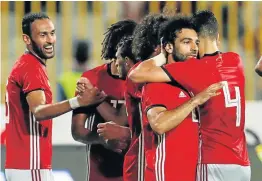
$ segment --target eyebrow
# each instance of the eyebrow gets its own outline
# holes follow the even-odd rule
[[[190,38],[186,37],[187,38],[183,38],[181,41],[187,40],[191,40],[192,41],[194,39]]]
[[[48,31],[47,31],[43,30],[45,31],[41,31],[38,33],[48,33]],[[50,32],[55,32],[55,29],[54,29]]]
[[[181,42],[185,40],[193,41],[193,39],[191,38],[186,37],[182,39]],[[194,40],[197,42],[200,42],[200,40],[198,39]]]

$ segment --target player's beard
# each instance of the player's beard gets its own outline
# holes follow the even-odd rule
[[[172,53],[173,59],[177,62],[182,62],[186,60],[187,58],[187,56],[180,53],[176,51]]]
[[[36,55],[40,57],[42,59],[46,59],[44,60],[49,59],[54,57],[54,52],[52,56],[47,56],[42,50],[31,37],[32,47],[32,48]]]
[[[125,80],[127,76],[127,69],[124,65],[123,67],[121,67],[119,78],[120,76],[120,80],[121,79]]]

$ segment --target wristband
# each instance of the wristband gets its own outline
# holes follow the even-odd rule
[[[160,53],[160,54],[152,58],[154,61],[156,66],[161,66],[165,64],[166,64],[167,59],[166,58],[164,54],[162,53]]]
[[[77,99],[77,97],[74,97],[68,100],[70,105],[71,109],[75,109],[79,107],[80,107],[80,105]]]

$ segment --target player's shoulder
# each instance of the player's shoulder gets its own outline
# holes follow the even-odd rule
[[[144,85],[143,88],[143,93],[149,92],[164,93],[169,91],[172,90],[176,89],[177,88],[168,83],[148,83]]]
[[[221,54],[224,55],[238,58],[239,57],[241,56],[237,53],[235,52],[226,52]]]
[[[241,58],[239,54],[234,52],[226,52],[221,54],[223,55],[221,56],[225,56],[229,59],[239,61],[241,60]]]
[[[242,64],[242,61],[240,55],[234,52],[227,52],[222,54],[222,59],[224,56],[227,61],[228,59],[227,63],[229,64],[232,64],[238,66],[236,65]]]
[[[105,66],[108,64],[105,64],[98,66],[92,69],[88,70],[84,72],[83,71],[82,77],[84,77],[89,78],[90,76],[92,76],[90,77],[95,76],[100,72],[104,70],[105,70]]]
[[[128,76],[132,70],[134,70],[141,62],[140,60],[139,62],[132,66],[130,70],[128,72],[126,78],[125,85],[127,89],[127,92],[132,86],[132,88],[135,87],[141,87],[138,85],[141,85],[133,82],[132,81],[132,80],[128,78],[130,76]]]
[[[28,53],[25,53],[19,57],[16,61],[12,69],[10,74],[12,75],[19,74],[25,74],[27,72],[37,71],[41,63],[32,55]]]
[[[131,71],[135,69],[142,61],[139,61],[135,64],[134,64],[128,72],[128,76],[129,75]]]

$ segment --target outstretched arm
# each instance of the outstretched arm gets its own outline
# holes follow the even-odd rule
[[[68,100],[56,103],[50,104],[46,104],[46,99],[45,94],[43,90],[36,90],[29,93],[28,94],[26,98],[31,112],[33,113],[37,121],[39,121],[53,118],[61,115],[72,110],[73,109],[79,107],[92,105],[103,101],[105,98],[104,94],[102,94],[95,88],[87,90],[84,94],[83,92],[83,94]]]
[[[120,125],[126,125],[127,123],[127,117],[125,109],[126,109],[124,102],[124,100],[120,100],[117,102],[122,103],[122,105],[120,109],[117,109],[106,101],[102,102],[99,106],[96,107],[96,109],[103,118],[104,120],[108,121],[112,121]],[[82,77],[78,80],[76,89],[78,93],[82,93],[86,90],[90,88],[93,88],[93,86],[89,80],[85,77]],[[121,101],[123,102],[120,102]]]
[[[158,82],[169,82],[171,81],[169,77],[161,67],[158,67],[166,63],[166,59],[164,55],[165,54],[160,53],[160,54],[150,59],[146,60],[142,62],[134,69],[130,72],[128,78],[132,80],[135,83]]]
[[[161,134],[162,134],[178,126],[195,108],[209,100],[210,98],[216,96],[220,94],[221,93],[216,91],[220,90],[223,86],[223,83],[215,83],[217,84],[213,84],[203,91],[195,96],[185,103],[172,110],[168,110],[164,107],[162,106],[154,107],[148,110],[147,113],[147,117],[151,127],[156,133]]]

